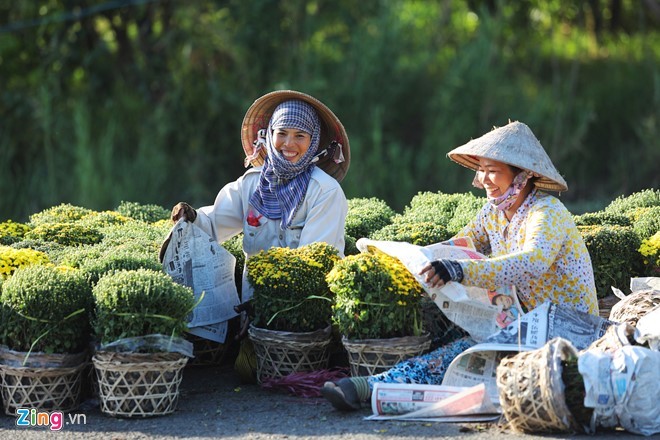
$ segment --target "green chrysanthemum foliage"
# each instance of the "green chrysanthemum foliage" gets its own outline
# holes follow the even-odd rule
[[[386,226],[380,230],[373,233],[370,238],[375,240],[407,242],[413,244],[421,246],[425,246],[443,241],[448,239],[452,236],[444,226],[431,222],[425,222],[409,223],[398,222]]]
[[[17,249],[31,249],[45,253],[53,263],[58,264],[60,255],[69,251],[72,247],[65,246],[55,242],[38,239],[39,240],[29,239],[25,239],[11,245],[12,248]]]
[[[627,216],[603,211],[597,211],[599,212],[588,213],[573,216],[575,224],[578,226],[606,225],[625,226],[631,226],[631,221]]]
[[[648,207],[635,208],[627,213],[632,223],[633,230],[639,235],[640,239],[644,240],[649,238],[660,231],[660,206],[654,206]]]
[[[97,229],[80,225],[76,223],[44,223],[36,226],[24,235],[26,239],[50,241],[58,243],[67,246],[75,246],[99,243],[103,239],[103,235]]]
[[[335,297],[333,308],[333,320],[341,334],[350,339],[358,339],[387,338],[407,336],[420,336],[423,331],[421,312],[421,301],[423,289],[413,276],[399,260],[376,250],[375,253],[363,253],[346,257],[337,262],[327,277],[328,284]]]
[[[17,249],[6,246],[0,246],[0,279],[6,279],[12,276],[17,269],[31,265],[46,264],[50,262],[48,257],[45,253],[32,249]]]
[[[77,221],[77,224],[84,226],[101,230],[102,228],[113,225],[121,225],[131,220],[130,218],[115,211],[104,211],[102,212],[93,212],[83,217]]]
[[[374,232],[391,223],[393,217],[395,212],[387,203],[380,199],[374,197],[372,198],[354,198],[348,200],[348,210],[346,218],[345,230],[346,234],[356,238],[368,237]]]
[[[155,223],[145,223],[141,221],[132,220],[123,224],[113,225],[102,228],[103,238],[102,245],[108,248],[112,248],[153,255],[157,260],[160,248],[171,228],[171,222]]]
[[[346,256],[359,254],[360,252],[356,245],[357,240],[353,237],[347,234],[345,236],[345,244],[344,255]]]
[[[250,257],[247,262],[248,278],[254,289],[253,303],[255,312],[254,326],[273,330],[303,332],[313,331],[324,328],[331,323],[332,294],[329,289],[325,278],[339,258],[337,249],[325,243],[314,243],[295,249],[274,247]]]
[[[162,207],[154,204],[141,204],[136,202],[122,201],[116,209],[116,211],[125,216],[133,219],[151,223],[161,220],[166,220],[170,218],[170,211],[169,211]]]
[[[163,270],[160,262],[151,255],[126,251],[115,251],[109,249],[102,253],[100,257],[95,259],[89,258],[81,262],[79,268],[91,285],[95,285],[105,274],[120,270],[128,270],[147,269],[155,271]]]
[[[77,353],[85,350],[89,344],[90,330],[89,318],[92,307],[91,288],[79,272],[74,269],[40,265],[32,265],[17,270],[12,277],[3,283],[0,302],[7,308],[8,318],[0,323],[0,334],[10,348],[17,351],[28,351],[52,353]]]
[[[105,344],[124,338],[158,334],[180,336],[186,329],[188,317],[194,306],[194,295],[190,288],[176,283],[166,274],[161,271],[140,269],[136,270],[126,270],[106,273],[92,289],[95,302],[95,316],[93,320],[94,333],[100,343]]]
[[[604,297],[610,294],[612,286],[625,291],[629,289],[630,278],[639,275],[642,265],[641,256],[638,251],[641,241],[639,237],[631,227],[600,225],[580,226],[578,228],[585,242],[591,258],[598,297]]]
[[[460,202],[465,196],[464,194],[447,194],[440,192],[420,192],[412,198],[408,206],[405,207],[402,215],[405,219],[401,219],[398,215],[393,222],[401,221],[405,223],[424,222],[432,222],[446,227],[449,222],[453,217],[456,209]]]
[[[471,193],[464,193],[457,204],[452,217],[447,224],[447,231],[453,236],[462,230],[470,221],[474,220],[483,207],[487,200],[485,197],[479,197],[475,196]]]
[[[102,258],[107,251],[102,245],[98,244],[96,245],[73,247],[64,247],[62,251],[57,254],[57,259],[52,261],[56,264],[79,269],[87,260],[96,260]]]
[[[449,238],[457,233],[475,217],[484,205],[487,199],[478,197],[470,193],[445,194],[441,192],[420,192],[412,198],[410,204],[404,208],[403,214],[393,216],[392,224],[403,224],[432,223],[443,226],[448,232]]]
[[[21,241],[26,233],[30,230],[30,227],[24,224],[15,222],[11,220],[7,220],[7,221],[0,223],[0,245],[10,245],[17,242]]]
[[[93,210],[72,205],[67,203],[65,203],[52,207],[31,215],[29,221],[29,226],[34,227],[45,224],[58,223],[66,223],[75,222],[94,212]]]
[[[646,189],[627,196],[620,196],[610,203],[604,210],[609,213],[624,215],[635,208],[658,206],[660,206],[660,189]]]
[[[243,250],[243,233],[239,233],[239,234],[223,242],[222,246],[236,258],[236,263],[234,276],[235,278],[235,282],[239,295],[241,295],[242,289],[242,279],[245,262],[245,254]]]

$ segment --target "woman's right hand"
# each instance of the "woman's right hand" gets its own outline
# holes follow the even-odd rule
[[[431,288],[438,288],[444,286],[447,282],[452,281],[461,282],[463,279],[463,270],[459,263],[453,260],[447,259],[440,259],[428,263],[419,273],[419,274],[424,276],[424,280]]]
[[[185,202],[179,202],[173,207],[171,215],[171,220],[176,223],[179,219],[183,218],[185,222],[186,221],[194,222],[197,216],[196,210],[189,205]]]

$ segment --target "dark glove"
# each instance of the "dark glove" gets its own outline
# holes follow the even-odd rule
[[[182,217],[185,221],[194,222],[197,216],[196,210],[188,204],[184,202],[179,202],[173,207],[171,215],[171,220],[176,223]]]
[[[249,327],[250,324],[254,315],[254,310],[253,305],[251,300],[248,301],[235,306],[234,307],[235,312],[241,314],[241,327],[238,334],[235,336],[235,340],[239,341],[243,339],[247,336]]]
[[[453,260],[446,259],[434,260],[431,264],[436,274],[446,283],[452,281],[461,282],[464,276],[463,271],[461,265],[457,262]]]

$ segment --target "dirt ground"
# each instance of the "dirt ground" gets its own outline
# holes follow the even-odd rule
[[[97,400],[89,399],[74,414],[84,414],[86,423],[66,424],[60,431],[54,432],[44,427],[16,427],[16,416],[0,415],[0,438],[13,440],[50,438],[83,439],[179,439],[183,438],[282,439],[346,440],[373,439],[438,439],[468,436],[480,440],[495,440],[516,437],[530,439],[575,437],[561,436],[516,435],[495,424],[452,424],[420,422],[371,421],[363,418],[371,414],[369,409],[351,413],[337,412],[323,398],[301,398],[286,393],[266,390],[257,385],[243,385],[230,366],[189,366],[184,369],[177,410],[169,415],[139,419],[115,418],[101,413]],[[597,437],[609,439],[640,438],[625,432],[611,432]]]

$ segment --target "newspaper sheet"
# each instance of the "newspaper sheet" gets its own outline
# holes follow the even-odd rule
[[[465,286],[451,281],[441,288],[432,288],[424,284],[423,276],[418,274],[428,262],[442,258],[453,259],[482,259],[486,257],[475,251],[469,238],[461,238],[424,247],[404,242],[382,241],[371,240],[362,238],[356,243],[361,252],[368,252],[371,247],[398,258],[416,278],[425,289],[427,294],[450,320],[469,333],[475,341],[481,342],[498,330],[507,326],[521,315],[521,308],[513,286],[503,286],[493,291],[477,287]]]
[[[164,271],[172,277],[175,282],[191,287],[198,303],[193,310],[188,323],[189,332],[218,342],[225,342],[227,326],[227,320],[237,316],[234,307],[240,303],[234,279],[235,257],[194,224],[180,219],[173,227],[168,238],[169,242],[165,251],[162,262]]]
[[[445,374],[442,384],[453,386],[467,386],[484,383],[489,395],[494,401],[498,399],[496,380],[496,369],[502,358],[515,352],[527,351],[539,348],[558,336],[568,340],[579,350],[585,349],[603,335],[612,322],[600,317],[581,312],[569,307],[546,302],[524,315],[518,320],[487,338],[486,342],[478,344],[458,355],[449,366]]]
[[[401,384],[375,383],[371,402],[373,414],[365,419],[372,420],[403,420],[453,422],[471,422],[496,420],[499,416],[499,410],[494,406],[486,392],[484,384],[471,387],[457,387],[438,385]]]

